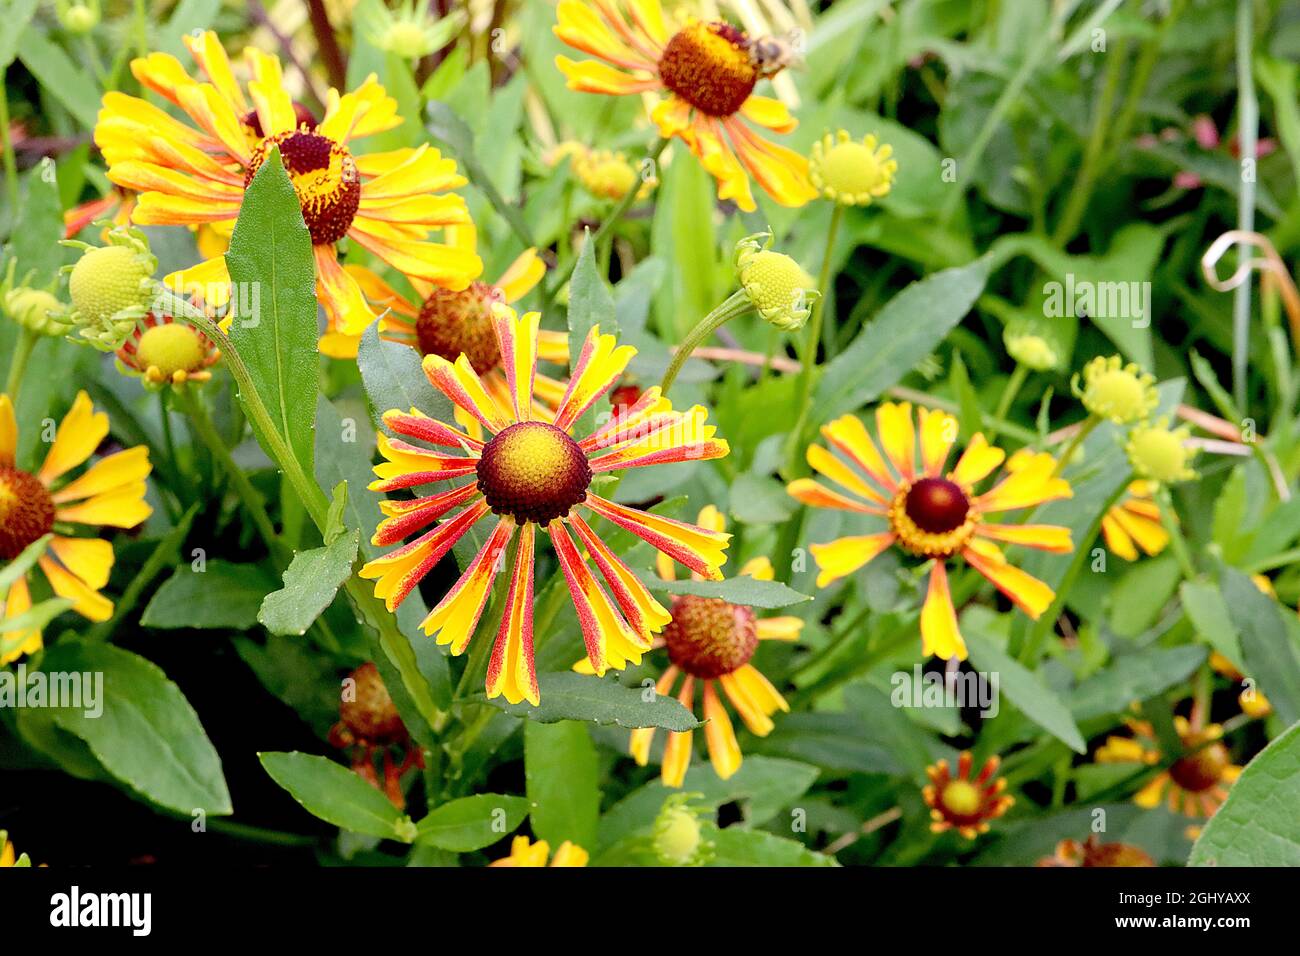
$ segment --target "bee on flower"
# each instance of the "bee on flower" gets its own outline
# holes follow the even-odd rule
[[[215,32],[183,38],[204,78],[196,81],[175,57],[159,51],[132,61],[131,70],[141,84],[181,110],[187,123],[141,99],[117,92],[106,93],[93,137],[107,160],[109,181],[138,195],[130,217],[136,225],[228,226],[238,217],[246,190],[272,150],[277,150],[294,186],[314,250],[318,295],[333,331],[356,337],[375,317],[357,283],[340,265],[337,245],[345,237],[410,277],[451,289],[464,289],[481,272],[482,262],[474,253],[428,239],[429,232],[470,221],[463,198],[448,191],[466,184],[453,162],[428,145],[383,152],[355,153],[356,142],[401,124],[396,102],[371,74],[353,93],[331,90],[320,122],[285,90],[279,59],[250,47],[244,51],[250,77],[245,93]],[[216,256],[165,278],[173,288],[228,289],[230,280],[223,255]]]
[[[658,94],[662,97],[650,114],[663,139],[679,138],[716,180],[719,199],[734,201],[744,212],[756,210],[750,177],[777,203],[798,208],[818,195],[808,178],[808,161],[804,156],[765,138],[752,127],[779,134],[791,133],[798,124],[782,101],[755,93],[759,81],[777,75],[788,62],[783,45],[764,37],[754,37],[728,22],[687,17],[681,24],[666,16],[659,0],[601,0],[591,3],[561,0],[554,34],[571,47],[597,58],[577,61],[562,55],[555,59],[571,90],[608,95]]]
[[[69,480],[69,476],[89,460],[109,432],[108,415],[95,411],[87,392],[80,391],[60,425],[41,466],[33,472],[20,468],[17,462],[18,428],[10,397],[0,393],[0,560],[11,561],[49,534],[48,550],[37,559],[37,565],[53,593],[72,602],[70,610],[93,622],[109,620],[115,605],[99,591],[107,584],[114,561],[113,544],[98,537],[74,536],[64,529],[134,528],[148,518],[153,510],[145,500],[146,480],[151,470],[147,446],[140,446],[109,454]],[[41,629],[34,627],[6,628],[5,621],[15,621],[32,608],[30,573],[17,577],[0,598],[0,665],[41,649]]]
[[[724,457],[730,449],[708,424],[702,406],[680,413],[653,387],[624,412],[577,440],[571,433],[584,414],[617,383],[636,351],[593,327],[574,363],[571,379],[551,419],[540,420],[533,415],[539,319],[537,312],[518,317],[510,307],[498,304],[493,315],[510,402],[503,404],[493,397],[465,354],[453,362],[433,353],[422,362],[428,380],[492,436],[486,442],[416,411],[386,411],[383,423],[401,438],[379,437],[380,463],[371,490],[388,492],[469,478],[467,483],[411,500],[388,500],[381,505],[386,515],[371,540],[378,546],[393,546],[417,531],[421,536],[368,563],[359,574],[375,581],[375,595],[394,611],[431,569],[479,520],[495,514],[494,527],[461,577],[422,621],[423,630],[457,654],[463,653],[476,630],[499,568],[512,564],[506,607],[490,658],[486,682],[487,696],[539,703],[533,646],[534,560],[538,530],[549,537],[571,595],[594,673],[638,661],[670,617],[628,566],[602,541],[583,515],[597,515],[630,532],[679,563],[711,579],[719,579],[729,535],[614,503],[589,490],[595,475],[622,469]],[[587,557],[599,568],[609,592],[592,576]],[[441,450],[430,450],[405,439],[420,440]],[[569,530],[576,534],[587,554],[576,545]],[[515,542],[509,562],[501,558]]]
[[[680,676],[682,683],[676,699],[693,712],[697,683],[701,692],[706,746],[712,766],[720,779],[728,779],[738,771],[744,759],[730,718],[717,691],[719,686],[747,727],[757,736],[767,736],[774,728],[772,714],[790,709],[780,693],[751,662],[761,640],[797,641],[804,621],[792,616],[758,618],[753,608],[719,599],[686,594],[674,597],[662,635],[652,643],[651,650],[666,649],[669,663],[655,686],[660,696],[670,696]],[[694,731],[669,732],[663,756],[661,779],[667,787],[680,787],[691,762]],[[629,751],[640,766],[647,765],[656,728],[650,727],[632,730]],[[772,562],[761,556],[746,563],[740,573],[758,580],[773,580]],[[700,511],[696,524],[722,534],[725,530],[725,517],[711,504]],[[664,581],[676,579],[673,561],[661,553],[656,568]],[[592,673],[589,661],[579,661],[574,670]]]
[[[1051,455],[1022,449],[1006,461],[1005,476],[982,494],[975,491],[1007,457],[976,432],[953,468],[945,474],[944,467],[959,431],[956,420],[945,412],[920,408],[914,418],[911,403],[883,403],[875,411],[879,448],[859,418],[847,414],[820,429],[830,448],[814,444],[807,449],[808,465],[839,488],[809,478],[798,479],[788,485],[789,494],[808,506],[848,511],[885,522],[882,530],[810,546],[819,570],[819,588],[857,571],[892,545],[912,557],[930,561],[929,583],[920,619],[923,654],[965,660],[967,653],[948,586],[947,561],[960,556],[1025,613],[1036,620],[1055,600],[1052,588],[1012,564],[1001,545],[1017,545],[1061,554],[1073,550],[1069,528],[1052,525],[997,522],[989,518],[1073,495],[1069,483],[1054,474],[1055,462]]]

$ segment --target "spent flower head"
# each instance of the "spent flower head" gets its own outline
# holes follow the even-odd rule
[[[76,240],[64,240],[63,244],[84,250],[76,265],[63,267],[69,274],[69,291],[73,306],[67,318],[85,340],[102,352],[119,349],[147,313],[155,294],[156,285],[153,276],[158,264],[144,233],[138,228],[119,226],[109,230],[105,237],[108,245],[96,246]]]
[[[1118,355],[1095,358],[1084,367],[1081,387],[1079,374],[1073,376],[1071,386],[1074,393],[1093,416],[1119,424],[1128,424],[1147,419],[1158,405],[1159,400],[1154,377],[1134,363],[1124,363]]]
[[[834,135],[828,132],[812,146],[809,163],[809,177],[813,186],[825,198],[844,206],[865,205],[890,193],[898,167],[890,144],[879,144],[874,134],[867,135],[860,141],[854,140],[847,131],[840,129]]]
[[[773,234],[769,231],[750,235],[736,244],[734,260],[739,280],[755,310],[768,322],[785,331],[796,331],[804,325],[811,313],[813,304],[822,296],[811,276],[790,256],[772,250]]]
[[[1130,462],[1138,476],[1160,483],[1173,483],[1194,479],[1198,474],[1189,466],[1195,452],[1185,444],[1190,435],[1190,429],[1186,426],[1170,429],[1168,417],[1162,417],[1154,423],[1135,426],[1130,432],[1125,448]]]

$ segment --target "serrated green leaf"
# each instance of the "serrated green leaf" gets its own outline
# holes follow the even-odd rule
[[[319,380],[318,330],[315,267],[311,241],[294,187],[281,161],[278,148],[271,149],[245,193],[226,259],[233,290],[231,339],[249,369],[259,395],[277,431],[306,474],[313,474],[313,428]],[[271,454],[266,437],[259,436],[264,448]]]
[[[551,672],[539,674],[540,704],[536,708],[526,702],[511,705],[502,698],[483,699],[507,713],[539,723],[550,723],[573,720],[628,728],[659,727],[674,731],[687,731],[701,725],[690,711],[674,698],[655,694],[648,703],[645,698],[653,693],[653,687],[629,688],[610,678],[600,678],[569,672]]]
[[[256,618],[272,633],[280,635],[302,635],[333,601],[339,589],[351,575],[359,544],[359,531],[353,530],[324,547],[296,553],[284,574],[284,588],[266,595]]]
[[[257,754],[262,765],[271,778],[311,814],[345,830],[387,839],[412,842],[415,826],[378,790],[347,768],[327,758],[296,752],[265,752]]]
[[[112,645],[64,640],[47,650],[40,665],[46,674],[102,674],[102,714],[84,708],[64,707],[53,710],[55,725],[83,741],[104,770],[126,788],[157,805],[188,817],[198,808],[210,815],[227,815],[233,812],[219,757],[189,702],[161,669],[148,660]]]
[[[189,565],[182,566],[158,588],[141,618],[141,624],[146,627],[165,629],[189,628],[246,630],[257,625],[259,612],[265,595],[277,589],[279,582],[264,566],[253,564],[238,564],[211,559],[200,572]]]
[[[600,802],[598,758],[586,726],[576,720],[548,724],[530,721],[525,724],[525,774],[532,829],[538,838],[546,840],[555,848],[568,839],[584,848],[595,846]]]
[[[1229,790],[1227,799],[1203,827],[1188,860],[1188,866],[1300,867],[1300,815],[1295,811],[1300,804],[1300,723],[1296,723],[1252,759]]]
[[[496,842],[519,826],[528,812],[528,801],[522,797],[497,794],[480,794],[447,802],[433,810],[417,824],[417,842],[460,853],[477,850]]]

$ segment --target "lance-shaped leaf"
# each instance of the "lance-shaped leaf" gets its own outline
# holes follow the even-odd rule
[[[408,843],[415,839],[416,826],[380,792],[347,768],[327,758],[296,752],[265,752],[258,755],[263,767],[271,777],[311,814],[345,830]]]
[[[700,726],[700,721],[675,698],[655,694],[652,687],[633,688],[624,686],[611,678],[600,678],[569,672],[551,672],[538,675],[541,702],[536,708],[525,702],[511,704],[499,697],[485,701],[511,714],[538,723],[551,723],[568,720],[583,721],[627,728],[658,727],[674,731],[690,730]]]
[[[350,577],[359,546],[359,531],[353,530],[342,535],[330,545],[297,553],[284,574],[284,588],[266,595],[258,615],[258,621],[276,635],[301,635],[332,602],[339,589]]]

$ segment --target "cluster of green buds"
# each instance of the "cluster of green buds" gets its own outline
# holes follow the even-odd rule
[[[1078,373],[1072,378],[1072,389],[1095,421],[1105,420],[1130,427],[1125,445],[1127,456],[1138,477],[1157,483],[1176,483],[1196,478],[1196,472],[1189,466],[1195,452],[1186,443],[1191,431],[1185,426],[1172,428],[1168,417],[1150,420],[1159,403],[1154,377],[1134,363],[1125,363],[1117,356],[1095,358],[1084,367],[1081,383]]]
[[[455,10],[439,19],[429,15],[428,4],[418,4],[413,0],[406,0],[395,10],[389,10],[385,4],[373,4],[363,11],[364,21],[362,27],[370,41],[378,48],[405,60],[418,60],[446,46],[466,23],[463,11]]]
[[[703,822],[708,813],[704,807],[693,807],[688,804],[692,798],[700,798],[702,793],[673,793],[666,799],[653,825],[651,840],[655,858],[661,866],[702,866],[713,858],[714,845],[704,837]]]
[[[752,306],[764,320],[784,331],[797,331],[806,323],[821,292],[815,288],[815,281],[792,257],[772,250],[773,234],[769,231],[748,236],[735,246],[734,262],[741,285]]]
[[[11,259],[4,279],[0,284],[0,301],[7,316],[21,326],[38,335],[54,337],[65,334],[70,327],[66,314],[66,306],[48,289],[36,288],[14,284],[16,260]]]
[[[63,267],[69,275],[69,291],[72,307],[67,317],[82,339],[101,351],[110,352],[120,348],[148,312],[156,295],[157,284],[153,277],[158,265],[143,231],[133,227],[117,226],[106,232],[106,246],[95,246],[76,240],[63,240],[65,245],[82,249],[83,254],[75,265]]]

